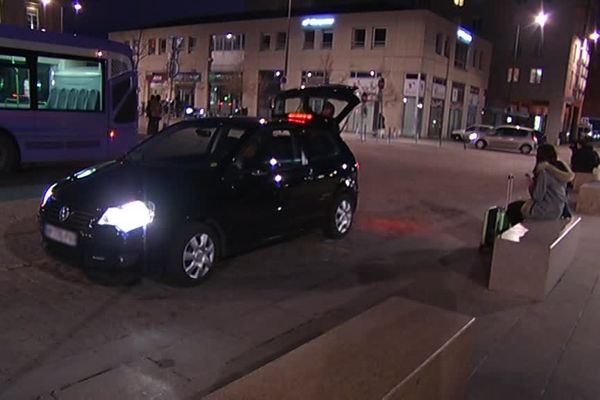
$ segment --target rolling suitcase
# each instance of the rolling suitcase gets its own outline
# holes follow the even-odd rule
[[[494,206],[488,209],[485,213],[483,221],[481,241],[480,244],[480,249],[493,248],[495,237],[507,230],[510,226],[506,213],[507,208],[511,201],[514,185],[514,176],[509,174],[507,185],[507,198],[505,207],[498,206]]]

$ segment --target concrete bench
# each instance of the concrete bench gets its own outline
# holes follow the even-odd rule
[[[473,318],[399,298],[392,298],[371,309],[209,395],[208,399],[229,399],[233,400],[268,399],[278,400],[291,399],[363,400],[376,399],[442,399],[449,400],[466,398],[471,359]]]
[[[541,302],[559,281],[574,258],[577,246],[581,217],[575,216],[568,222],[563,220],[547,221],[526,221],[511,228],[496,238],[494,247],[489,285],[490,290],[514,293]]]
[[[596,176],[592,173],[586,173],[577,172],[575,175],[573,182],[573,192],[575,193],[579,193],[581,186],[589,182],[591,182],[596,180]]]
[[[580,189],[577,197],[576,210],[579,213],[585,214],[600,215],[600,181],[594,181],[583,184]]]

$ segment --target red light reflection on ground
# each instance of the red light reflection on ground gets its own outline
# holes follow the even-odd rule
[[[416,233],[424,231],[427,227],[426,225],[412,220],[397,218],[390,218],[366,216],[359,216],[356,221],[356,227],[360,230],[384,236],[398,236]]]

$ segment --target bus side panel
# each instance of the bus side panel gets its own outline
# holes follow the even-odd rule
[[[34,161],[30,151],[27,146],[28,142],[37,137],[37,128],[35,124],[36,112],[28,110],[20,110],[0,109],[0,130],[4,130],[14,137],[18,145],[21,159],[24,162]]]

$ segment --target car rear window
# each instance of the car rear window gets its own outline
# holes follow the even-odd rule
[[[315,160],[333,157],[339,153],[339,148],[334,138],[330,132],[319,130],[307,130],[303,137],[303,149],[306,156],[309,160]]]

